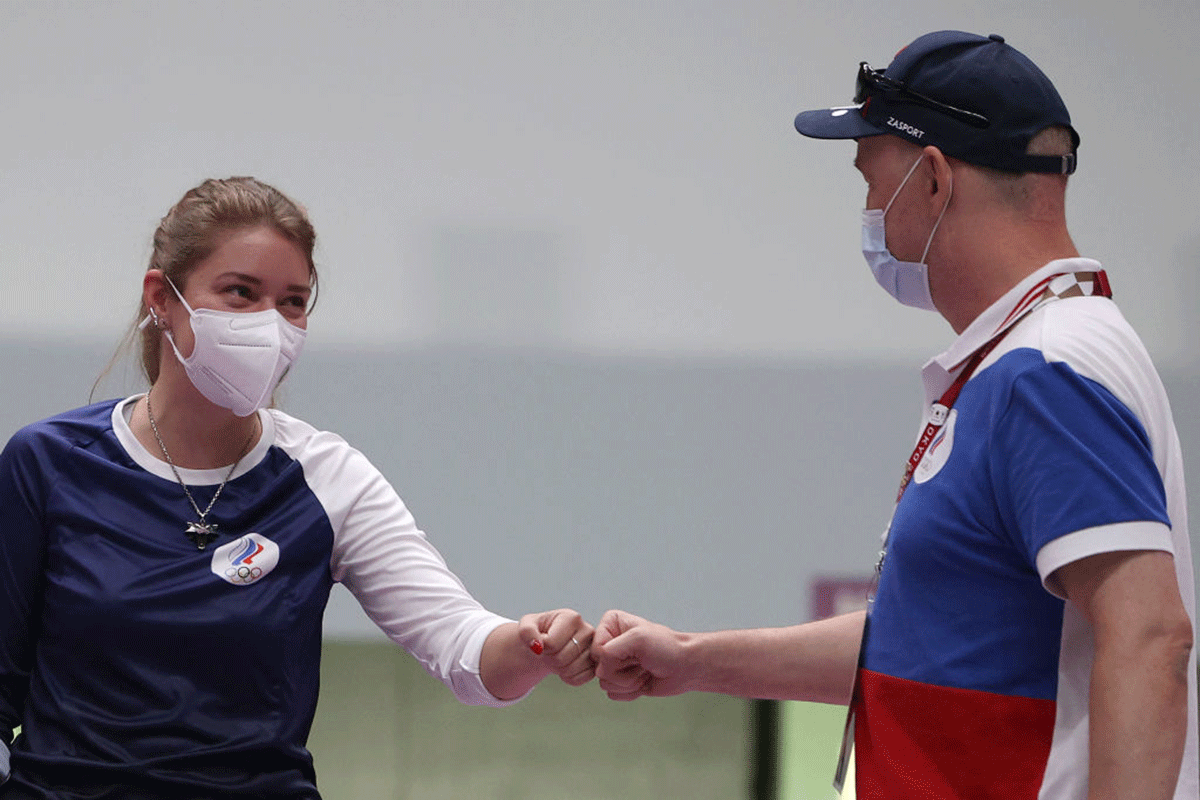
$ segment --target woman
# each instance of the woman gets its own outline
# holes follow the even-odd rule
[[[0,789],[1,798],[319,797],[305,743],[316,707],[323,610],[334,581],[347,585],[373,621],[467,703],[501,706],[518,700],[550,672],[576,686],[592,679],[591,627],[571,610],[548,611],[512,622],[484,610],[449,569],[380,472],[340,438],[267,406],[276,385],[301,351],[317,277],[312,255],[316,236],[304,212],[276,189],[249,178],[210,180],[188,192],[160,223],[143,283],[140,338],[149,392],[68,412],[19,430],[0,456],[0,736],[0,774],[8,774],[11,731],[22,728],[11,748],[11,776]]]

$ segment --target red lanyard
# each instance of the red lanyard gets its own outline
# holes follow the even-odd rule
[[[981,363],[993,350],[1018,321],[1048,300],[1075,296],[1096,295],[1111,298],[1112,294],[1105,272],[1100,270],[1095,272],[1061,273],[1050,276],[1037,284],[1017,303],[992,337],[969,357],[969,361],[950,386],[933,406],[931,420],[927,424],[906,464],[896,499],[898,504],[911,481],[914,471],[947,419],[950,411],[963,387]],[[1073,278],[1072,283],[1057,290],[1051,288],[1050,283],[1066,274]],[[1091,292],[1084,291],[1084,283],[1091,283]]]

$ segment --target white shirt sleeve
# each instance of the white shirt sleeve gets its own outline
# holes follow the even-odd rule
[[[1150,521],[1137,521],[1090,528],[1065,535],[1049,542],[1038,551],[1036,562],[1038,571],[1047,590],[1061,599],[1067,600],[1065,593],[1053,578],[1055,571],[1068,564],[1096,554],[1121,551],[1146,550],[1159,550],[1174,553],[1170,528],[1161,523]]]
[[[500,707],[518,701],[496,699],[484,686],[480,673],[480,658],[485,639],[499,626],[511,620],[487,611],[467,590],[423,532],[391,485],[366,457],[333,433],[319,432],[293,418],[276,414],[276,443],[302,463],[307,483],[324,507],[335,534],[330,566],[333,578],[350,589],[370,619],[393,640],[415,657],[430,674],[445,683],[462,703]]]

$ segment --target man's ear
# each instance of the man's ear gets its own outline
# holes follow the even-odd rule
[[[931,204],[939,214],[945,207],[949,200],[948,194],[951,190],[953,185],[953,175],[948,159],[942,151],[935,146],[925,146],[923,152],[925,156],[923,169],[926,173],[929,189],[929,197]]]

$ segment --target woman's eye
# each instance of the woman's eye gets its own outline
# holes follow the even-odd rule
[[[226,291],[243,299],[252,299],[252,291],[248,286],[235,284],[228,287]]]
[[[306,313],[308,309],[308,298],[300,295],[287,297],[282,303],[286,307],[287,313],[294,315],[300,315]]]

